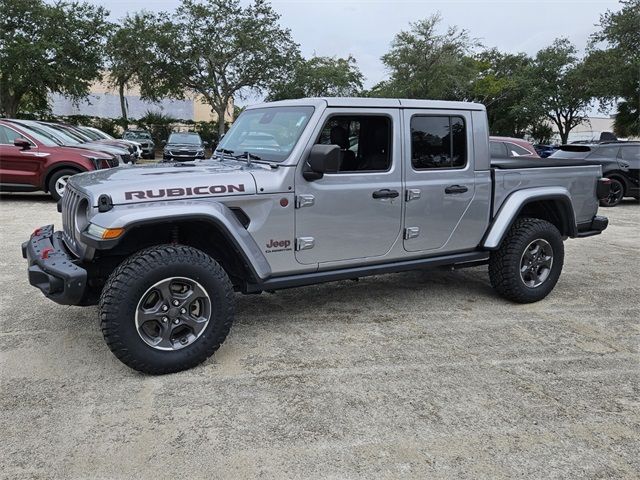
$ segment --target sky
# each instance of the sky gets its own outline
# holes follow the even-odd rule
[[[410,23],[438,12],[442,15],[441,32],[451,24],[468,30],[471,36],[477,38],[487,47],[496,47],[500,50],[511,53],[523,52],[531,55],[551,44],[556,37],[567,37],[583,52],[590,34],[596,30],[600,15],[607,10],[620,10],[619,1],[609,0],[454,0],[445,1],[413,0],[272,0],[271,4],[281,16],[281,24],[291,30],[293,38],[299,45],[304,56],[334,56],[345,57],[350,54],[354,56],[365,78],[365,87],[370,87],[387,77],[387,72],[379,57],[387,52],[396,33],[409,28]],[[88,0],[110,9],[112,19],[121,18],[128,13],[145,9],[156,11],[172,11],[180,4],[179,0]]]

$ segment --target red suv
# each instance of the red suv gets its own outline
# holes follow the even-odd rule
[[[34,191],[43,190],[50,193],[55,200],[59,200],[63,194],[68,178],[77,173],[99,169],[114,167],[118,165],[118,160],[108,154],[80,148],[61,146],[55,138],[47,136],[42,132],[29,129],[7,121],[0,120],[0,191]]]

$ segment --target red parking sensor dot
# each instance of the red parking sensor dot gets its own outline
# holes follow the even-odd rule
[[[42,250],[41,254],[41,258],[44,259],[48,259],[50,254],[51,253],[55,250],[54,249],[49,247]]]
[[[289,203],[288,199],[284,198],[283,197],[280,201],[280,205],[283,207],[287,207]]]

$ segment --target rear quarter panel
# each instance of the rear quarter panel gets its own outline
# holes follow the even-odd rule
[[[566,188],[569,192],[577,223],[589,222],[597,212],[598,204],[596,193],[597,181],[601,176],[601,166],[580,166],[574,167],[529,168],[505,170],[494,169],[495,184],[494,203],[493,213],[497,212],[510,194],[517,190],[537,187],[558,186]]]

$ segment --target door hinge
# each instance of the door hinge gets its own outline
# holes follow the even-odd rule
[[[407,240],[409,239],[418,237],[420,232],[420,228],[418,227],[406,227],[404,233],[404,239]]]
[[[315,201],[315,197],[313,195],[307,194],[303,194],[301,195],[297,195],[295,199],[295,206],[296,208],[300,208],[314,205]]]
[[[314,237],[297,237],[296,240],[295,247],[296,251],[310,249],[314,247],[314,243],[315,243]]]
[[[407,202],[411,201],[412,200],[419,199],[421,196],[421,190],[419,189],[407,189],[406,192],[405,198]]]

